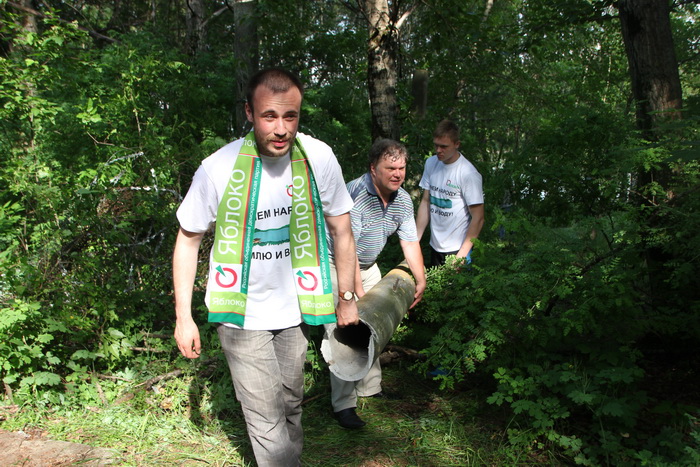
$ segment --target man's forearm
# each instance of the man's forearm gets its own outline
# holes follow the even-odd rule
[[[417,211],[416,224],[418,239],[420,241],[428,225],[429,221],[429,192],[430,191],[426,190],[422,198]]]
[[[192,294],[197,268],[199,247],[204,233],[193,233],[180,229],[177,238],[173,258],[173,282],[175,301],[176,320],[174,334],[180,352],[187,358],[198,358],[201,353],[201,343],[198,328],[192,317]]]
[[[414,296],[414,301],[411,305],[411,309],[421,300],[427,284],[423,257],[419,242],[400,241],[401,246],[407,263],[415,280],[416,288],[416,292]]]
[[[193,288],[196,275],[199,247],[203,234],[192,234],[181,229],[178,234],[173,255],[173,282],[175,301],[176,319],[187,318],[191,318],[191,307]]]
[[[350,214],[348,213],[338,216],[326,216],[326,222],[334,244],[334,256],[337,275],[338,292],[354,291],[355,285],[355,278],[357,267],[357,260],[354,237],[353,236],[350,221]],[[342,327],[359,323],[359,317],[355,300],[346,300],[339,298],[336,310],[336,314],[338,326]]]
[[[337,272],[338,288],[340,292],[355,290],[355,281],[356,271],[359,267],[357,261],[354,238],[351,233],[349,235],[345,234],[340,234],[334,238],[334,254],[335,264]]]
[[[416,282],[421,282],[425,283],[425,274],[423,256],[418,242],[401,241],[400,243],[406,260],[413,276],[416,280]]]
[[[469,206],[472,217],[463,242],[457,254],[460,257],[467,257],[473,246],[473,242],[479,235],[483,227],[485,218],[484,217],[484,204]]]

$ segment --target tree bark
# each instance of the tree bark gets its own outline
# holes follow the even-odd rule
[[[398,30],[392,22],[389,6],[387,0],[364,0],[364,10],[368,20],[369,41],[368,46],[368,85],[370,101],[373,140],[379,137],[389,138],[397,140],[401,137],[398,120],[398,108],[396,91],[397,79]]]
[[[656,139],[655,131],[663,120],[680,118],[680,111],[682,104],[682,93],[670,22],[670,9],[668,0],[620,0],[618,6],[623,38],[628,59],[633,95],[637,103],[636,111],[637,125],[646,139],[652,141]]]
[[[235,93],[236,97],[234,118],[234,132],[236,136],[243,136],[249,129],[244,107],[247,84],[251,76],[259,69],[259,58],[256,13],[256,2],[252,0],[236,0],[233,6],[234,12],[235,33],[234,40],[234,57],[236,65],[235,86]]]
[[[682,92],[671,30],[669,0],[620,0],[618,6],[623,38],[628,59],[633,96],[636,102],[636,114],[637,126],[647,141],[657,141],[662,135],[664,120],[681,119]],[[673,259],[672,255],[653,242],[646,247],[645,256],[649,283],[648,287],[651,307],[657,308],[668,302],[667,293],[666,272],[669,262]],[[663,187],[669,187],[673,178],[669,165],[664,163],[655,168],[639,168],[637,183],[641,189],[653,183],[657,183]],[[676,195],[670,190],[660,200],[654,195],[641,198],[641,202],[652,206],[672,198]],[[644,220],[651,239],[655,236],[654,231],[659,228],[659,218],[650,217]]]
[[[38,25],[36,15],[30,13],[22,17],[22,26],[26,31],[34,33],[38,33]],[[29,12],[32,10],[36,11],[36,9],[33,0],[21,0],[19,4],[23,10]]]
[[[356,381],[365,377],[374,363],[390,340],[414,299],[415,289],[415,281],[410,272],[407,262],[403,261],[388,273],[357,302],[360,321],[359,325],[340,328],[334,324],[326,325],[326,332],[329,338],[323,340],[321,347],[322,354],[333,374],[344,381]]]
[[[423,118],[427,112],[428,92],[429,74],[428,70],[418,69],[414,71],[412,83],[413,110],[418,118]]]
[[[204,47],[206,43],[206,33],[204,16],[205,12],[204,0],[185,0],[186,6],[186,43],[187,53],[193,56],[197,55]]]

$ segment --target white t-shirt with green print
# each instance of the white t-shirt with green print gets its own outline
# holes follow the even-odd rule
[[[444,164],[435,156],[430,157],[426,162],[422,178],[419,185],[425,190],[430,190],[430,246],[435,250],[442,253],[455,252],[460,248],[465,238],[471,219],[469,205],[484,204],[484,199],[482,185],[482,177],[473,164],[460,154],[459,158],[451,164]]]

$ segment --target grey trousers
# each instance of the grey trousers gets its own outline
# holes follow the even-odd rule
[[[303,433],[301,420],[304,386],[303,369],[308,343],[308,327],[304,324],[287,329],[271,331],[257,331],[236,329],[222,325],[218,327],[219,338],[229,366],[237,398],[240,402],[257,463],[260,467],[299,466],[303,445]]]
[[[331,401],[334,413],[344,409],[357,407],[357,396],[364,397],[373,395],[381,391],[381,383],[382,377],[379,359],[377,358],[367,374],[362,380],[354,381],[344,381],[337,377],[332,373],[330,374],[331,386]],[[365,292],[368,291],[381,280],[381,273],[378,266],[375,264],[368,269],[360,271],[362,281]],[[330,274],[333,280],[334,294],[337,300],[338,295],[335,270]]]

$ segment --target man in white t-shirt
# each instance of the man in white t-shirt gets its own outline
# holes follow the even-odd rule
[[[470,255],[474,240],[478,237],[484,223],[484,201],[481,176],[473,164],[460,154],[459,149],[460,143],[459,130],[455,123],[444,119],[437,126],[433,134],[433,140],[436,154],[426,161],[423,175],[419,184],[424,191],[417,213],[416,223],[419,240],[430,223],[431,266],[444,265],[447,256],[454,255],[468,263],[472,260]]]
[[[180,225],[173,256],[173,273],[176,316],[175,337],[180,351],[186,358],[197,358],[202,350],[198,327],[192,317],[191,304],[200,244],[206,231],[214,230],[214,244],[210,253],[206,303],[209,310],[209,321],[220,323],[217,329],[246,422],[249,436],[258,466],[299,466],[303,443],[301,404],[303,397],[303,369],[308,343],[308,324],[322,324],[335,321],[341,327],[360,323],[354,299],[342,299],[334,306],[325,228],[337,246],[335,261],[339,294],[353,296],[356,256],[349,212],[354,204],[346,189],[341,169],[330,147],[318,140],[297,132],[304,86],[295,75],[280,69],[267,69],[255,74],[249,82],[246,114],[254,129],[247,136],[227,145],[204,160],[194,176],[192,184],[177,213]]]

